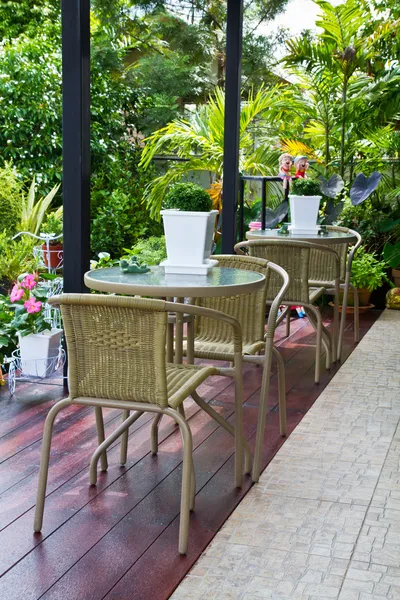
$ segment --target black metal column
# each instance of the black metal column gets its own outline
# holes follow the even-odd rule
[[[90,0],[61,0],[62,14],[62,55],[63,65],[62,74],[63,96],[63,223],[64,264],[63,262],[64,288],[65,292],[81,292],[86,290],[83,280],[84,273],[89,269],[90,249]]]
[[[223,188],[222,235],[222,253],[232,253],[236,240],[236,213],[238,197],[239,173],[239,139],[241,75],[242,36],[243,22],[243,0],[227,0],[227,21],[226,56],[225,108],[224,139]]]

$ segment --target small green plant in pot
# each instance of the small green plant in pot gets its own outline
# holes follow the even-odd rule
[[[395,287],[400,287],[400,242],[393,244],[387,242],[384,247],[383,251],[383,255],[386,262],[392,269],[392,276]]]
[[[375,290],[381,287],[384,283],[389,281],[386,274],[387,266],[385,262],[377,259],[375,253],[367,253],[361,246],[355,255],[352,263],[351,278],[351,284],[358,289],[360,306],[368,306],[371,293]]]
[[[63,225],[62,220],[57,217],[55,213],[50,213],[46,220],[40,228],[40,236],[46,241],[42,244],[43,258],[46,265],[54,269],[58,268],[62,263],[62,255],[63,249],[62,238],[58,237],[63,234]],[[48,249],[47,242],[49,246]]]
[[[218,211],[212,210],[212,200],[208,193],[201,187],[192,183],[181,183],[173,185],[165,197],[161,214],[163,218],[167,252],[167,260],[162,262],[166,273],[177,273],[206,274],[213,267],[217,262],[210,259],[215,221]]]
[[[314,233],[317,229],[317,222],[320,203],[322,196],[319,182],[312,179],[300,179],[292,179],[291,195],[289,194],[291,222],[291,230],[295,233],[301,234]]]

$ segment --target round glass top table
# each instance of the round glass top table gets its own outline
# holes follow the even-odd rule
[[[214,267],[207,275],[175,274],[165,274],[164,268],[159,266],[150,267],[150,272],[139,274],[125,274],[121,272],[119,267],[111,267],[90,271],[85,274],[84,281],[88,288],[103,292],[132,295],[138,295],[154,297],[179,297],[188,298],[222,296],[230,296],[249,293],[256,291],[262,287],[265,279],[264,275],[250,271],[238,269]]]
[[[282,240],[288,239],[289,240],[295,240],[329,245],[345,243],[346,245],[356,241],[355,237],[349,233],[337,231],[329,231],[327,235],[318,235],[318,233],[308,234],[298,234],[290,232],[286,235],[278,234],[278,229],[270,230],[247,231],[246,236],[247,240],[258,240],[262,239],[273,240],[277,239]]]

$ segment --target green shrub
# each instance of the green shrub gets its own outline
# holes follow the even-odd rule
[[[192,183],[179,183],[172,186],[170,190],[166,195],[163,204],[163,208],[168,209],[179,209],[182,211],[200,211],[207,212],[211,211],[212,205],[212,200],[209,194],[201,187]]]
[[[148,238],[141,240],[134,245],[131,250],[125,250],[130,255],[134,255],[139,257],[141,262],[148,265],[157,265],[167,257],[165,238],[164,236],[156,237],[155,235]]]
[[[6,230],[10,234],[14,234],[16,230],[21,217],[22,207],[22,187],[10,163],[5,163],[4,167],[0,169],[0,226],[2,230]]]
[[[292,181],[291,194],[295,195],[304,196],[316,196],[321,195],[321,190],[319,182],[311,179],[294,178]]]
[[[33,255],[33,249],[35,242],[30,236],[22,236],[13,241],[6,231],[0,234],[0,280],[5,288],[11,287],[12,282],[16,280],[19,275],[25,272],[32,272],[38,269],[38,264]]]
[[[63,224],[62,220],[58,218],[54,211],[48,215],[46,219],[40,228],[40,233],[47,234],[52,234],[56,236],[62,235],[63,231]],[[59,238],[49,243],[54,245],[62,243],[62,238]]]
[[[384,282],[389,282],[386,274],[387,264],[383,261],[379,261],[373,253],[367,253],[362,246],[357,252],[352,263],[351,278],[351,282],[356,288],[363,289],[367,289],[372,292],[382,286]]]

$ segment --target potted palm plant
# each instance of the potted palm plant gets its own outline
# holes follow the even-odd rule
[[[317,222],[320,203],[322,198],[320,185],[317,181],[310,179],[303,179],[299,178],[292,181],[292,188],[289,197],[290,205],[291,229],[293,233],[302,234],[316,233],[317,228]]]
[[[53,372],[61,341],[62,329],[52,327],[48,320],[46,320],[45,307],[47,298],[46,291],[40,283],[38,273],[22,275],[15,283],[10,294],[8,306],[14,311],[14,317],[9,326],[17,333],[20,351],[22,368],[24,374],[37,377],[47,377]]]
[[[167,252],[167,259],[161,263],[165,268],[165,273],[186,274],[205,274],[218,262],[210,259],[217,210],[212,210],[212,201],[210,195],[201,187],[192,183],[178,183],[173,186],[165,197],[161,214],[163,218]]]

